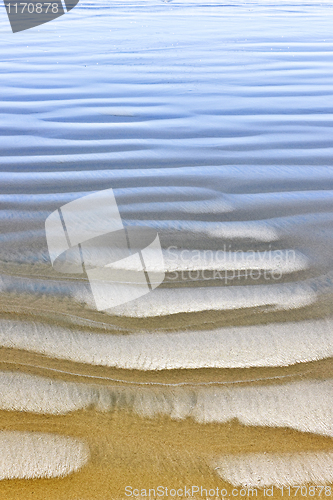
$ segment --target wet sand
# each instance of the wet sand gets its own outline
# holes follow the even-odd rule
[[[92,454],[89,464],[81,471],[62,479],[19,480],[3,481],[1,487],[4,498],[15,499],[23,495],[27,498],[74,499],[125,498],[125,487],[140,488],[156,488],[160,485],[178,488],[195,485],[211,488],[226,488],[231,490],[231,486],[217,476],[212,464],[219,455],[255,452],[292,452],[298,451],[315,452],[331,452],[333,445],[332,439],[293,431],[289,429],[273,429],[243,426],[235,421],[223,425],[209,424],[201,425],[190,422],[172,422],[167,418],[151,419],[142,419],[125,412],[118,412],[112,415],[103,415],[88,411],[64,417],[48,417],[29,415],[23,418],[21,414],[0,412],[2,429],[53,432],[62,435],[70,435],[85,440],[89,443]],[[262,490],[258,490],[258,498],[264,498]],[[300,494],[295,498],[303,498]]]
[[[332,15],[330,2],[315,4],[296,1],[211,4],[196,2],[84,2],[56,21],[12,36],[4,18],[0,22],[3,39],[0,118],[0,442],[4,458],[0,463],[0,497],[6,500],[104,500],[134,498],[125,495],[125,486],[142,489],[198,487],[221,490],[259,485],[257,498],[267,498],[263,487],[274,485],[274,499],[282,498],[278,486],[303,485],[303,490],[290,490],[294,498],[327,498],[326,490],[312,494],[309,485],[333,486],[333,346],[332,335],[333,259],[332,82]],[[63,274],[51,266],[45,231],[45,219],[69,201],[112,187],[124,227],[146,227],[158,232],[164,259],[164,270],[155,265],[152,273],[167,272],[163,284],[147,295],[111,310],[97,311],[87,274]]]

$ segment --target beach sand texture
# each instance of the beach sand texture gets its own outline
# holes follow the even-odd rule
[[[13,35],[3,11],[0,23],[2,33],[0,127],[0,450],[0,498],[6,500],[106,500],[139,497],[127,495],[125,488],[142,489],[198,487],[226,489],[257,488],[257,498],[265,498],[265,488],[273,487],[273,499],[281,498],[281,487],[295,498],[328,498],[333,484],[333,307],[333,169],[332,165],[333,13],[330,2],[278,1],[227,2],[171,1],[82,2],[68,14],[50,23]],[[158,232],[164,262],[151,253],[151,278],[165,272],[164,282],[148,294],[109,310],[97,311],[87,274],[61,273],[51,265],[45,231],[45,218],[67,203],[105,189],[112,189],[125,228],[147,227]],[[140,272],[134,260],[113,265],[115,272]]]

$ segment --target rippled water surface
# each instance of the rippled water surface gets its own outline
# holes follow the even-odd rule
[[[297,1],[205,2],[194,1],[82,2],[64,17],[33,29],[12,35],[4,7],[1,11],[0,194],[0,448],[0,496],[7,499],[100,500],[126,498],[125,487],[144,489],[165,487],[178,489],[195,485],[205,488],[258,488],[258,498],[264,498],[264,488],[274,487],[274,498],[281,498],[279,487],[303,486],[295,498],[330,496],[333,479],[333,369],[333,308],[333,146],[333,9],[328,0],[320,3]],[[51,266],[45,232],[45,219],[61,206],[89,194],[112,188],[125,227],[149,227],[158,232],[165,264],[151,264],[153,273],[166,272],[163,283],[144,297],[98,312],[86,274],[62,274]],[[310,490],[310,486],[323,485],[324,489]]]

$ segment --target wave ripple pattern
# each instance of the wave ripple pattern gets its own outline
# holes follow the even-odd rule
[[[313,485],[325,484],[322,499],[333,484],[333,249],[333,11],[331,1],[293,0],[210,1],[192,0],[92,0],[39,27],[13,35],[3,8],[0,72],[0,441],[6,455],[0,469],[0,498],[50,500],[124,498],[124,485],[179,488],[186,484],[224,488],[258,487],[258,500],[264,500],[264,487],[303,487],[294,498],[299,499]]]

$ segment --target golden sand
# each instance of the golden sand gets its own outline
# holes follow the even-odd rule
[[[213,470],[212,462],[216,456],[231,453],[262,452],[333,451],[333,439],[302,433],[285,428],[277,429],[244,426],[235,421],[224,424],[198,424],[189,419],[181,422],[173,421],[166,417],[150,419],[142,418],[125,411],[103,414],[90,410],[76,412],[66,416],[42,416],[12,412],[0,412],[0,427],[6,430],[23,430],[54,433],[71,436],[86,440],[90,447],[92,455],[90,463],[80,471],[64,478],[55,479],[9,480],[0,482],[0,498],[8,500],[28,499],[43,500],[106,500],[125,498],[125,487],[140,488],[157,488],[159,485],[178,488],[195,485],[211,488],[226,488],[231,490],[232,486],[222,481]],[[262,490],[258,490],[258,498],[264,498]],[[273,497],[278,498],[278,489]],[[299,494],[295,498],[305,498]]]

